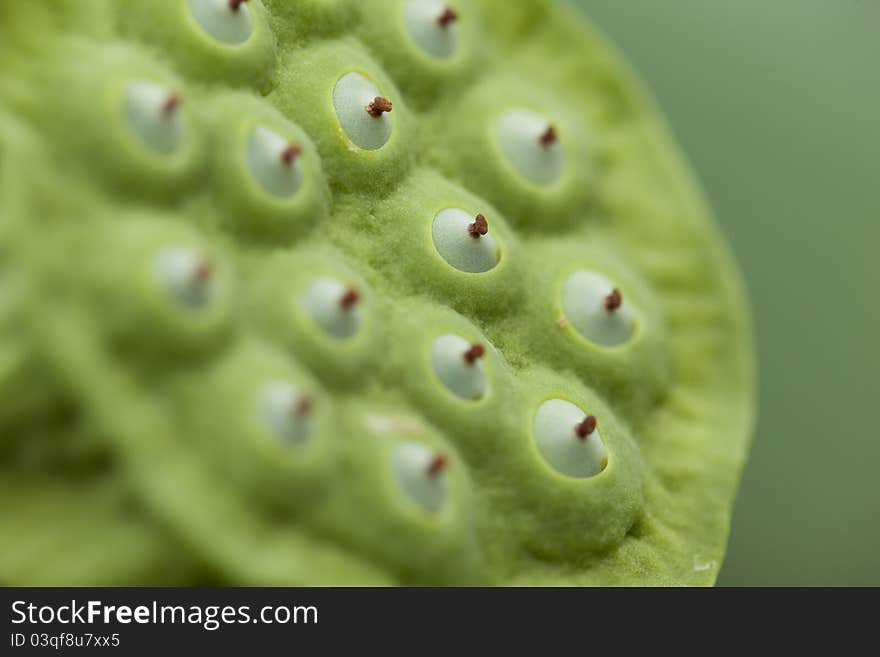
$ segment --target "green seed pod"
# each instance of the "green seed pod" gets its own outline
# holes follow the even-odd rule
[[[187,429],[185,434],[199,443],[198,448],[205,451],[221,470],[221,476],[245,488],[250,495],[287,514],[300,513],[306,505],[316,504],[332,485],[334,448],[333,401],[309,375],[298,368],[292,358],[257,341],[249,341],[220,361],[208,372],[199,371],[177,381]]]
[[[438,98],[452,97],[477,76],[486,59],[485,46],[480,39],[481,17],[477,8],[464,3],[439,0],[396,0],[390,3],[383,0],[368,0],[359,3],[361,10],[361,20],[357,30],[362,40],[385,68],[399,83],[409,103],[418,110],[429,111],[436,106]]]
[[[292,75],[282,80],[270,98],[283,114],[303,127],[315,141],[322,158],[332,188],[347,191],[386,189],[408,172],[418,148],[414,120],[396,87],[380,66],[371,60],[363,48],[346,41],[332,41],[317,45],[305,51],[292,52],[285,57],[290,70],[309,70],[309,76]]]
[[[636,442],[627,427],[619,421],[607,403],[571,377],[564,377],[541,370],[531,370],[518,373],[517,381],[506,402],[507,419],[502,425],[507,446],[495,452],[493,457],[503,462],[507,480],[518,482],[515,488],[487,485],[497,496],[495,503],[509,510],[512,537],[522,549],[541,558],[563,561],[590,553],[603,554],[617,547],[639,522],[646,509],[642,489],[643,467]],[[613,573],[605,573],[584,573],[584,583],[613,578]],[[581,529],[575,533],[570,530],[573,523]],[[497,474],[485,474],[494,481]]]
[[[467,94],[432,111],[429,151],[432,163],[445,175],[460,182],[476,193],[492,199],[513,225],[526,231],[537,230],[544,231],[570,226],[575,220],[570,211],[572,207],[586,208],[596,195],[597,131],[584,114],[580,114],[560,95],[511,75],[493,78],[471,88]],[[475,119],[462,120],[462,107]]]
[[[510,313],[521,303],[524,256],[518,241],[502,216],[485,201],[470,194],[460,187],[427,170],[418,170],[396,192],[373,208],[367,208],[356,201],[343,209],[338,220],[327,229],[341,249],[394,277],[393,285],[417,293],[429,291],[457,310],[491,316]],[[394,267],[386,267],[392,261],[396,263]]]
[[[0,56],[0,453],[0,544],[0,581],[12,584],[603,585],[712,584],[721,561],[738,475],[747,451],[754,389],[747,311],[735,268],[650,102],[614,53],[576,15],[548,0],[523,3],[498,0],[133,0],[127,3],[58,0],[4,9]],[[19,556],[33,552],[48,569],[35,569]],[[58,526],[64,545],[47,536],[45,525]]]
[[[43,98],[34,98],[31,114],[45,127],[46,134],[66,145],[67,150],[61,161],[72,169],[71,175],[92,174],[103,181],[113,181],[122,193],[156,200],[176,198],[182,189],[192,184],[200,172],[204,151],[202,128],[195,116],[189,88],[181,79],[157,64],[143,51],[119,44],[87,45],[75,42],[68,45],[64,58],[59,54],[48,69],[38,72],[54,95],[49,105]]]
[[[148,367],[168,367],[168,361],[207,355],[224,344],[232,329],[232,273],[225,258],[191,231],[154,215],[142,214],[123,219],[100,217],[85,225],[99,238],[83,241],[84,234],[62,236],[65,245],[83,261],[82,270],[68,282],[60,279],[70,272],[60,268],[49,274],[59,277],[58,285],[80,287],[96,314],[103,308],[113,307],[114,311],[101,316],[98,325],[108,338],[135,357],[146,356]]]
[[[536,269],[545,262],[530,302],[530,317],[542,317],[541,322],[523,325],[523,339],[535,353],[542,353],[548,363],[574,372],[623,408],[636,412],[650,408],[661,398],[672,377],[667,347],[667,331],[658,302],[646,284],[628,267],[624,258],[615,255],[612,244],[604,243],[597,234],[588,248],[552,241],[535,244],[528,254]]]
[[[181,71],[195,79],[210,82],[222,81],[227,84],[247,85],[263,93],[267,92],[273,83],[276,63],[276,39],[268,23],[268,16],[261,0],[132,0],[123,8],[119,7],[119,21],[124,34],[139,39],[167,53]]]
[[[212,215],[221,217],[223,225],[242,238],[278,244],[288,243],[308,233],[326,216],[329,194],[318,155],[310,138],[297,126],[284,118],[270,105],[251,96],[230,94],[213,99],[204,112],[209,115],[215,145],[214,160],[214,186],[218,208]]]
[[[329,388],[348,387],[362,387],[364,380],[378,373],[386,364],[388,320],[384,305],[363,277],[355,272],[340,253],[330,248],[307,244],[298,250],[255,259],[246,266],[253,269],[248,295],[249,312],[259,323],[264,331],[298,358],[311,367]]]
[[[457,439],[458,447],[475,462],[488,458],[490,453],[505,442],[503,430],[508,393],[513,386],[513,375],[503,356],[485,334],[463,317],[447,309],[439,309],[428,303],[410,300],[399,303],[389,318],[390,347],[387,353],[388,368],[385,374],[388,381],[402,387],[431,422],[446,427]]]
[[[340,461],[346,475],[331,498],[319,507],[313,507],[314,514],[309,520],[360,551],[373,556],[404,580],[429,585],[449,585],[485,581],[484,557],[476,540],[472,499],[472,484],[454,448],[429,425],[403,408],[386,403],[373,404],[368,401],[344,409],[340,415],[343,424]],[[353,512],[366,522],[347,522]]]

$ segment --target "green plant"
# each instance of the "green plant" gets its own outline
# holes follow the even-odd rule
[[[651,105],[609,47],[571,11],[547,2],[396,0],[132,0],[128,2],[57,0],[45,3],[5,3],[0,11],[2,61],[0,277],[2,488],[0,579],[13,583],[468,584],[709,584],[722,558],[731,505],[751,423],[752,378],[747,316],[737,274],[697,191]]]

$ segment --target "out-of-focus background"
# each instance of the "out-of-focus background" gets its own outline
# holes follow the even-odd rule
[[[760,405],[756,438],[735,511],[728,554],[719,585],[880,585],[880,0],[575,0],[622,50],[653,91],[701,180],[740,262],[751,294],[759,355]]]

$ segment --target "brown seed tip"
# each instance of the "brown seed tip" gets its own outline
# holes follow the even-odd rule
[[[442,473],[449,465],[448,457],[441,453],[437,453],[428,464],[426,468],[426,474],[430,477],[435,477]]]
[[[339,299],[339,304],[342,309],[348,311],[356,305],[360,299],[360,295],[358,291],[350,287]]]
[[[585,439],[596,429],[597,423],[595,416],[591,415],[587,415],[583,421],[575,426],[575,432],[578,438]]]
[[[622,305],[623,299],[622,295],[618,288],[614,288],[604,299],[604,307],[609,312],[613,312],[619,308]]]
[[[242,4],[249,0],[229,0],[228,5],[232,12],[237,12]]]
[[[556,325],[561,329],[567,328],[570,324],[569,320],[564,317],[562,317],[556,321]]]
[[[192,280],[195,285],[203,285],[207,283],[212,276],[214,271],[213,263],[207,259],[203,258],[196,265],[192,272]]]
[[[478,343],[474,343],[464,352],[463,357],[466,363],[470,365],[484,356],[485,352],[484,346]]]
[[[436,21],[438,25],[442,28],[446,28],[453,23],[458,19],[458,15],[452,8],[446,7],[441,14],[437,17]]]
[[[378,95],[366,107],[366,111],[374,117],[380,117],[383,113],[392,111],[393,104],[387,99]]]
[[[538,138],[540,143],[543,147],[548,148],[553,145],[558,141],[558,134],[555,128],[552,124],[548,124],[547,128]]]
[[[298,145],[294,144],[290,144],[280,152],[280,159],[283,165],[290,166],[294,160],[302,154],[302,148]]]
[[[303,417],[309,415],[312,411],[314,404],[314,400],[308,396],[300,396],[292,405],[291,410],[294,415],[298,417]]]
[[[477,214],[473,223],[468,226],[468,230],[470,234],[474,239],[478,239],[479,237],[488,233],[488,222],[483,214]]]
[[[161,111],[166,118],[170,118],[176,111],[179,108],[181,101],[180,97],[176,94],[171,94],[162,102]]]

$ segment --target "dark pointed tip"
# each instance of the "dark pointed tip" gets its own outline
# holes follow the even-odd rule
[[[314,401],[310,396],[304,395],[298,398],[292,405],[292,411],[295,416],[302,417],[309,415],[312,411],[314,406]]]
[[[214,271],[214,264],[209,260],[203,257],[197,264],[192,273],[192,279],[194,283],[201,285],[207,283],[213,275]]]
[[[342,309],[347,311],[354,307],[359,301],[361,297],[359,292],[353,288],[349,288],[339,299],[339,304]]]
[[[587,415],[583,421],[575,426],[575,432],[578,438],[585,439],[595,431],[597,424],[596,418],[592,415]]]
[[[468,226],[468,230],[471,236],[476,239],[488,233],[488,222],[483,214],[477,214],[473,223]]]
[[[181,97],[177,94],[171,94],[162,102],[161,111],[164,116],[169,117],[175,113],[180,106],[181,102]]]
[[[294,160],[302,154],[302,148],[298,145],[294,144],[290,144],[281,152],[280,156],[281,162],[286,166],[291,165]]]
[[[618,309],[622,305],[623,299],[622,295],[618,288],[614,288],[604,299],[604,307],[608,312],[612,312]]]
[[[463,357],[467,364],[472,364],[481,358],[485,355],[485,349],[483,345],[478,343],[474,343],[464,352]]]
[[[237,12],[242,4],[249,0],[229,0],[228,5],[232,12]]]
[[[388,99],[377,95],[366,107],[366,111],[371,115],[378,118],[384,113],[392,111],[393,105]]]
[[[448,468],[449,462],[448,457],[441,453],[437,453],[428,464],[425,471],[429,477],[436,477]]]
[[[455,22],[458,18],[458,14],[453,9],[446,7],[441,14],[437,17],[436,21],[438,25],[442,28],[447,28],[451,24]]]
[[[539,137],[539,142],[543,147],[548,148],[553,145],[558,141],[558,134],[555,128],[552,124],[548,124],[546,129]]]

